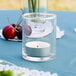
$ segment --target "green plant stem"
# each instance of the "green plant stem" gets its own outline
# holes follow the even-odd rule
[[[35,1],[31,0],[32,8],[33,13],[34,11],[34,2]]]
[[[40,0],[38,0],[38,12],[39,12]]]
[[[31,0],[32,7],[32,11],[35,12],[36,12],[36,0]]]
[[[34,9],[35,7],[34,12],[36,12],[36,10],[37,6],[36,8],[37,3],[36,0],[34,0]]]
[[[39,12],[40,0],[28,0],[28,3],[29,13],[33,12],[36,13],[37,7],[37,2],[38,4],[38,12]]]
[[[31,0],[28,0],[28,4],[29,12],[30,14],[32,12],[31,8],[33,7],[31,7],[32,3],[31,5]]]

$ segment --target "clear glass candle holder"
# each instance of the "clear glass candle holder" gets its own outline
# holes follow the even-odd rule
[[[56,16],[55,14],[43,13],[26,13],[22,15],[23,19],[23,28],[22,26],[23,30],[23,34],[22,49],[22,55],[24,59],[32,61],[46,61],[54,59],[56,56]]]

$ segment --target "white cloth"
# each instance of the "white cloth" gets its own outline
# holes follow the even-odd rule
[[[64,36],[64,31],[61,31],[59,27],[57,25],[56,27],[56,38],[60,38]]]

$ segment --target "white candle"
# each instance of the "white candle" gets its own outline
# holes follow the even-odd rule
[[[36,56],[37,57],[46,56],[50,55],[50,44],[46,42],[38,41],[31,41],[33,42],[29,42],[25,44],[26,49],[26,53],[30,56]]]

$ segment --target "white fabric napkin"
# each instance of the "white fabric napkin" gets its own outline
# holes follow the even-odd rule
[[[58,26],[56,26],[56,38],[60,38],[64,36],[64,31],[62,29],[62,32]]]

